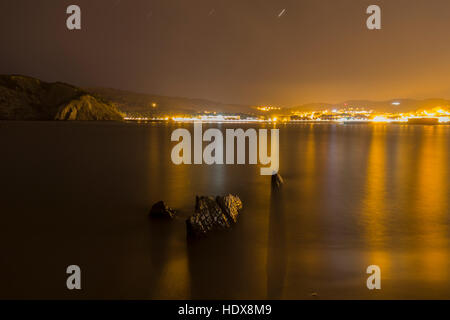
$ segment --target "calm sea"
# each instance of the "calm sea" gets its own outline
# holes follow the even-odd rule
[[[91,298],[164,299],[168,298],[319,299],[450,298],[450,198],[450,126],[301,124],[280,125],[280,172],[286,182],[281,194],[272,194],[269,177],[259,175],[259,166],[239,165],[221,166],[193,165],[175,166],[170,159],[171,148],[170,135],[177,126],[192,129],[192,124],[68,122],[0,122],[0,213],[0,298]],[[185,219],[193,213],[196,195],[219,195],[228,193],[239,194],[244,204],[241,219],[233,230],[194,243],[186,242]],[[147,215],[152,204],[162,199],[179,211],[179,217],[169,224],[150,220]],[[66,266],[77,264],[82,268],[82,291],[76,292],[66,290]],[[366,268],[370,265],[381,266],[381,290],[368,291]],[[265,126],[221,124],[208,127],[228,128]]]

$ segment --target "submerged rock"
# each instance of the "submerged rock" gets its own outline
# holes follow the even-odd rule
[[[173,209],[167,206],[163,201],[159,201],[153,205],[150,211],[150,216],[156,218],[172,219],[175,217],[176,211]]]
[[[280,174],[278,173],[273,175],[272,175],[271,179],[272,187],[277,188],[281,188],[284,183],[284,181]]]
[[[219,196],[215,198],[210,196],[204,196],[196,197],[196,201],[195,212],[186,222],[188,236],[198,237],[206,234],[212,231],[229,229],[237,220],[239,212],[242,208],[242,203],[238,196],[228,195],[223,197]]]

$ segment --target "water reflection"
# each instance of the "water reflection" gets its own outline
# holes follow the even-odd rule
[[[285,286],[285,281],[288,257],[289,253],[287,248],[286,239],[285,212],[283,204],[283,191],[273,186],[272,185],[271,192],[268,239],[267,252],[267,299],[281,299],[283,296],[283,290]]]
[[[365,236],[368,248],[368,261],[367,265],[378,265],[383,272],[383,276],[389,275],[391,266],[390,255],[386,248],[386,246],[390,239],[387,232],[388,222],[386,215],[388,214],[387,207],[388,203],[386,185],[388,183],[387,176],[387,159],[388,155],[386,143],[386,125],[376,125],[372,127],[372,137],[370,144],[366,178],[366,195],[363,201],[364,206],[362,216],[364,220],[362,224],[365,228]]]
[[[415,204],[418,229],[417,246],[420,252],[422,264],[422,277],[431,281],[443,281],[448,280],[449,271],[448,250],[448,178],[447,174],[448,158],[448,140],[442,136],[441,132],[443,127],[424,127],[423,140],[421,151],[418,155],[418,168],[417,193],[414,199]]]
[[[232,232],[215,236],[205,241],[185,244],[183,227],[161,236],[159,241],[168,242],[161,247],[155,244],[152,250],[162,249],[165,253],[154,254],[152,259],[160,261],[156,269],[160,275],[159,288],[169,288],[176,296],[198,298],[300,298],[319,288],[322,295],[349,295],[339,290],[340,286],[354,288],[354,294],[364,295],[365,267],[374,264],[381,266],[384,288],[402,287],[412,278],[418,279],[418,287],[428,286],[432,283],[449,283],[448,242],[448,198],[449,192],[447,163],[449,159],[448,140],[449,130],[445,127],[421,127],[380,125],[366,126],[328,126],[306,125],[295,127],[285,126],[287,136],[281,135],[280,155],[283,175],[290,179],[281,192],[271,190],[267,180],[250,167],[204,166],[162,166],[158,175],[161,195],[169,194],[171,199],[185,210],[183,219],[192,213],[194,194],[223,194],[230,191],[240,194],[244,201],[246,209],[243,218]],[[414,297],[414,291],[403,291],[403,297]],[[392,289],[391,294],[400,294]]]
[[[26,264],[7,262],[0,270],[4,277],[12,280],[6,284],[10,296],[31,298],[64,297],[57,269],[76,258],[90,268],[89,290],[85,290],[83,298],[263,298],[311,298],[310,292],[318,292],[319,298],[450,298],[449,197],[450,126],[296,124],[280,126],[280,169],[286,181],[281,194],[271,191],[270,178],[260,176],[258,166],[174,166],[170,159],[170,134],[178,125],[191,129],[189,124],[82,124],[8,123],[0,136],[5,152],[4,167],[21,167],[21,172],[2,171],[2,210],[7,228],[1,234],[0,249],[11,254],[13,261],[27,261],[37,253],[47,264],[25,278],[18,276]],[[185,219],[193,213],[195,195],[216,195],[226,193],[238,194],[245,203],[241,218],[234,230],[192,243],[186,241]],[[147,219],[152,203],[163,200],[179,211],[179,218],[165,225]],[[382,290],[376,296],[365,288],[365,269],[370,263],[382,266]],[[70,142],[54,149],[54,138],[59,136]],[[29,162],[39,153],[43,159]],[[40,284],[27,291],[30,282]]]

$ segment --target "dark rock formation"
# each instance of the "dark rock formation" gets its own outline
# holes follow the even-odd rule
[[[284,181],[280,174],[277,173],[277,174],[272,175],[271,180],[272,187],[277,189],[281,188],[284,183]]]
[[[168,207],[163,201],[159,201],[153,205],[150,211],[150,216],[154,218],[167,219],[172,219],[175,217],[176,211]]]
[[[243,209],[242,208],[242,203],[239,197],[230,194],[226,196],[222,197],[218,196],[216,200],[220,207],[227,217],[231,219],[236,224],[239,213],[239,210]]]
[[[188,236],[198,237],[206,234],[212,231],[229,229],[237,220],[239,212],[242,208],[242,203],[238,196],[228,195],[223,197],[205,197],[207,196],[196,197],[196,201],[195,214],[190,217],[186,222]]]
[[[110,103],[89,93],[82,89],[65,83],[47,83],[34,78],[16,75],[0,75],[0,120],[123,120],[122,114]]]

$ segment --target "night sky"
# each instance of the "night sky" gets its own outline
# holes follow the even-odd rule
[[[270,104],[293,105],[310,102],[338,102],[349,99],[431,98],[450,98],[450,1],[446,0],[304,0],[35,0],[0,0],[0,31],[1,37],[0,74],[23,74],[37,77],[47,81],[62,81],[83,86],[101,86],[162,95],[204,98],[227,103]],[[366,28],[366,7],[372,3],[382,7],[382,30],[372,32]],[[82,31],[69,31],[66,27],[66,7],[71,4],[78,4],[82,10]]]

